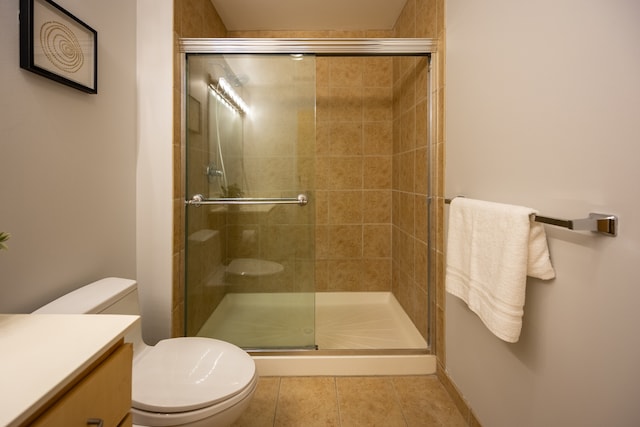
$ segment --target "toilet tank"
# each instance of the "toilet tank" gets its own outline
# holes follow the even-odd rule
[[[36,310],[32,314],[118,314],[139,315],[140,313],[137,295],[137,283],[133,280],[112,277],[103,279],[84,286],[57,299]]]
[[[32,314],[103,314],[140,315],[138,299],[137,284],[134,280],[112,277],[99,280],[82,287],[58,298],[33,312]],[[142,338],[141,322],[137,322],[125,336],[124,341],[132,343],[134,351],[134,360],[145,352],[147,347]]]

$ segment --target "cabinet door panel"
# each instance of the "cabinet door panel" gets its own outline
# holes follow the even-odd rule
[[[106,359],[86,376],[74,387],[66,393],[32,424],[39,427],[57,427],[61,426],[70,427],[87,427],[87,419],[102,419],[104,427],[118,426],[130,411],[131,401],[132,351],[131,344],[124,344],[119,347]]]

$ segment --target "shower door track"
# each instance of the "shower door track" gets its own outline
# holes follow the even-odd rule
[[[298,356],[365,356],[392,355],[420,355],[431,354],[429,346],[428,348],[400,349],[387,349],[383,348],[375,349],[335,349],[301,348],[242,348],[253,356],[262,356],[266,355],[275,356],[289,356],[293,355]]]
[[[303,38],[297,39],[275,38],[182,38],[179,42],[179,48],[182,53],[249,54],[314,54],[320,56],[338,56],[342,55],[355,56],[424,56],[437,52],[437,40],[426,38]]]

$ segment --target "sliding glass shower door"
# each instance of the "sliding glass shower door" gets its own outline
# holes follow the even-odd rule
[[[188,54],[187,58],[186,143],[186,291],[186,336],[206,336],[231,342],[245,349],[272,349],[315,348],[314,230],[315,226],[314,187],[315,165],[315,58],[311,55],[238,55]]]

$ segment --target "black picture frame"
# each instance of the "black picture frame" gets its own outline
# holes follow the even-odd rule
[[[97,85],[98,81],[97,70],[97,32],[57,4],[50,0],[20,0],[20,67],[24,69],[90,94],[97,94]]]

